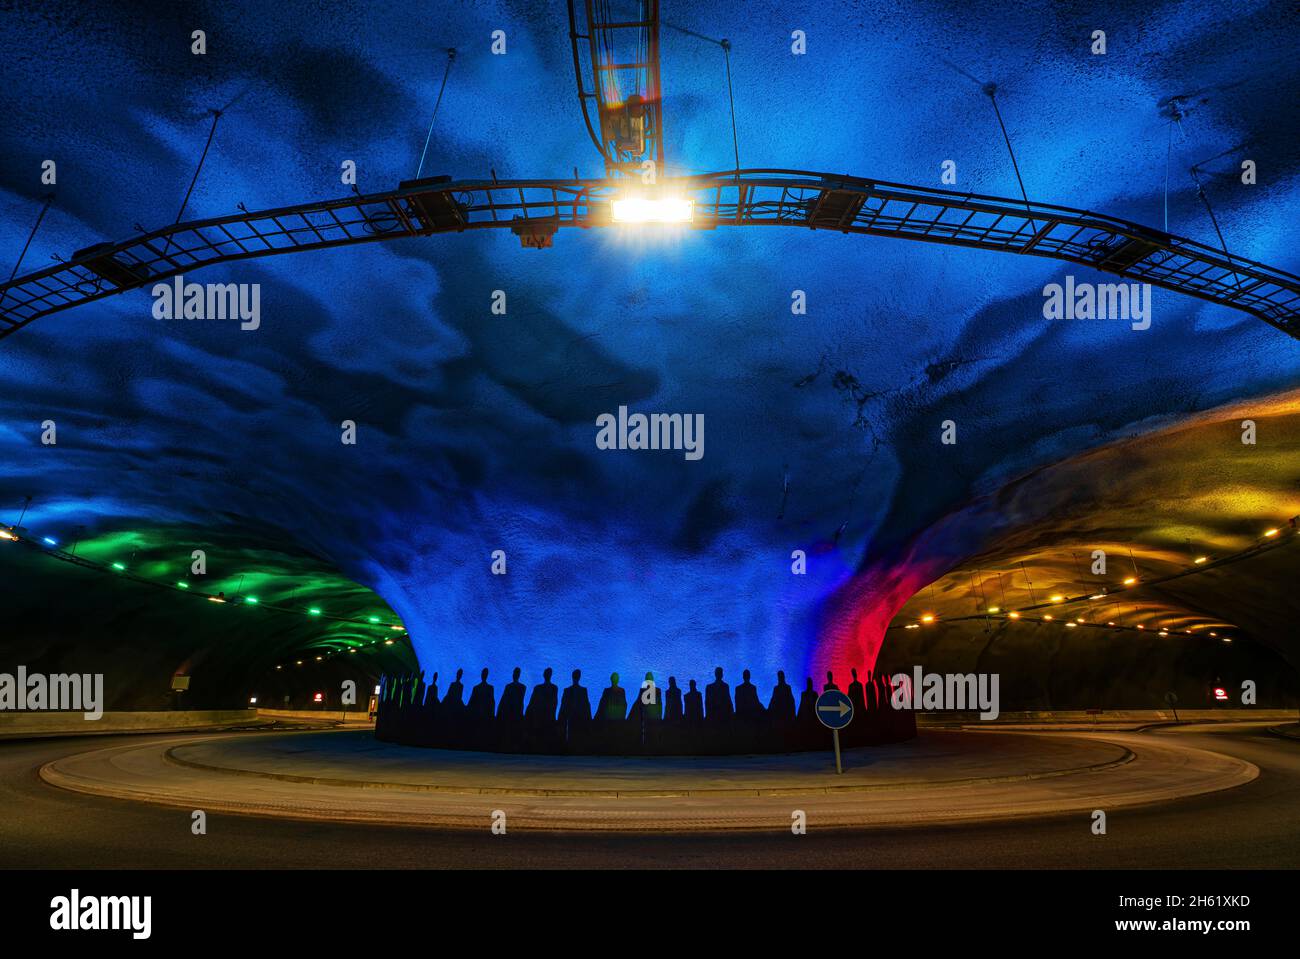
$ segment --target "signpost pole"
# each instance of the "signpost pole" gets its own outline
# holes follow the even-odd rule
[[[837,774],[842,774],[843,771],[841,761],[839,730],[833,728],[834,749],[836,769]]]

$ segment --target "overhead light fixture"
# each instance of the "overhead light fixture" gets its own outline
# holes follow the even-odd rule
[[[53,547],[57,546],[58,544],[57,540],[51,537],[47,536],[43,538],[43,542]]]
[[[694,200],[675,197],[623,197],[611,201],[612,220],[616,223],[684,223],[693,221]]]
[[[1272,528],[1266,531],[1262,534],[1266,537],[1273,537],[1279,534],[1279,528]]]
[[[987,612],[991,614],[999,613],[1001,607],[994,606],[992,607],[988,607]]]
[[[188,583],[184,581],[177,581],[176,586],[181,589],[189,589],[190,587]]]
[[[251,605],[255,605],[259,603],[258,597],[254,596],[245,596],[245,603]]]
[[[1104,593],[1094,594],[1088,598],[1091,600],[1096,600],[1104,597]]]
[[[1208,561],[1208,556],[1200,556],[1195,559],[1194,562],[1196,565],[1202,564]]]
[[[1008,614],[1009,619],[1018,619],[1022,616],[1018,611],[1013,611]]]
[[[124,571],[126,567],[122,563],[118,562],[111,563],[113,569],[120,571]]]
[[[15,541],[17,541],[18,537],[6,529],[0,529],[0,539]]]
[[[922,622],[927,624],[932,623],[935,619],[934,614],[928,613],[922,615],[921,620]]]
[[[1058,603],[1063,602],[1065,597],[1061,595],[1057,594],[1050,597],[1050,601],[1054,603]]]
[[[1043,620],[1048,621],[1049,621],[1053,620],[1053,616],[1050,614],[1046,614],[1043,616]]]
[[[1137,581],[1136,577],[1128,577],[1123,580],[1123,584],[1127,586],[1135,584]]]
[[[314,607],[308,609],[308,614],[315,616],[319,616],[321,613],[321,609]]]

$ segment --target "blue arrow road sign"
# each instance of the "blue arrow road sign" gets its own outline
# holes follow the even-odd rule
[[[816,716],[823,725],[834,730],[842,729],[850,723],[853,717],[853,703],[846,694],[839,690],[827,690],[820,695],[816,702]]]

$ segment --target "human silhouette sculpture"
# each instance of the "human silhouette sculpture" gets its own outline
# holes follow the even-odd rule
[[[513,669],[512,681],[504,687],[500,701],[497,708],[497,719],[512,723],[517,723],[523,720],[524,712],[524,703],[526,688],[519,680],[521,671],[519,667]]]
[[[808,676],[806,687],[801,694],[797,718],[800,722],[816,719],[815,712],[818,695],[814,687],[812,678]]]
[[[551,680],[554,671],[549,667],[544,670],[543,677],[543,683],[534,686],[532,694],[529,700],[525,716],[527,723],[531,726],[554,721],[556,713],[558,688]]]
[[[462,681],[463,669],[458,669],[454,681],[449,684],[446,695],[440,705],[442,709],[452,715],[462,712],[464,708],[463,695],[463,685]]]
[[[697,689],[697,682],[693,678],[689,683],[689,689],[684,698],[684,717],[687,725],[698,726],[704,721],[704,707],[703,696]]]
[[[491,720],[495,713],[495,704],[494,687],[486,681],[490,670],[484,667],[481,672],[481,682],[473,687],[467,709],[469,716],[476,721]]]
[[[623,720],[627,712],[626,691],[619,684],[619,677],[617,673],[612,673],[610,679],[610,686],[603,691],[596,710],[596,721],[601,722],[610,722]]]
[[[774,723],[789,723],[795,720],[795,703],[792,689],[786,681],[784,671],[778,671],[777,675],[778,681],[772,692],[768,708],[768,716]]]
[[[867,705],[866,692],[863,683],[859,681],[857,668],[850,668],[852,679],[847,688],[846,693],[853,707],[853,720],[842,734],[847,745],[853,746],[865,743],[869,737],[868,725],[866,720],[867,712]]]
[[[559,721],[566,743],[573,745],[576,738],[581,738],[588,730],[591,719],[591,710],[589,696],[586,688],[580,685],[581,671],[575,669],[572,675],[573,683],[563,691],[559,713]]]
[[[658,727],[663,717],[663,701],[661,692],[654,683],[653,673],[648,671],[640,689],[633,691],[633,700],[627,719],[635,742],[642,747],[651,748],[658,736]]]
[[[712,752],[775,752],[825,748],[826,732],[818,720],[816,704],[820,695],[809,677],[797,700],[784,672],[780,672],[766,708],[747,669],[736,688],[734,706],[721,666],[714,670],[714,680],[703,693],[694,679],[685,693],[671,676],[665,689],[653,688],[653,673],[646,672],[643,685],[627,690],[614,673],[593,714],[588,692],[581,684],[581,670],[574,670],[572,685],[560,692],[548,667],[529,698],[516,666],[497,707],[486,667],[466,704],[462,669],[439,699],[439,673],[410,672],[381,677],[375,728],[376,739],[414,744],[538,753],[705,754]],[[901,741],[917,735],[912,711],[892,708],[892,677],[885,668],[862,675],[853,667],[847,692],[856,717],[845,735],[853,746]],[[838,690],[832,671],[826,671],[825,690]]]
[[[750,680],[751,672],[747,669],[742,672],[742,683],[736,687],[735,696],[735,714],[737,718],[751,722],[761,720],[765,712],[758,695],[757,689]]]
[[[683,717],[682,691],[676,684],[675,677],[669,676],[668,685],[663,694],[663,718],[666,723],[676,723],[681,721]]]
[[[437,708],[439,704],[438,687],[438,674],[436,671],[432,674],[432,678],[426,689],[423,703],[426,713],[431,716],[436,714]]]
[[[553,672],[549,667],[544,670],[542,683],[534,687],[526,709],[524,721],[525,731],[525,740],[529,751],[544,752],[558,751],[562,743],[556,719],[558,696],[558,687],[551,680]]]
[[[723,671],[722,667],[716,667],[714,672],[715,680],[706,687],[705,694],[706,719],[712,724],[722,724],[728,722],[733,716],[733,708],[728,684],[723,681]]]

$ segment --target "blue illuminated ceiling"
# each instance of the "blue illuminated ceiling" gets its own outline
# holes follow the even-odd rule
[[[915,590],[982,548],[981,527],[915,549],[917,538],[944,516],[1022,473],[1228,402],[1267,397],[1295,384],[1300,345],[1254,319],[1156,289],[1151,330],[1116,322],[1045,322],[1041,289],[1068,272],[1052,262],[818,232],[720,230],[663,237],[569,230],[547,251],[522,250],[511,235],[469,234],[223,265],[196,280],[261,284],[262,328],[245,332],[231,322],[154,320],[144,291],[48,317],[0,347],[0,493],[6,510],[33,495],[29,526],[110,530],[151,524],[256,533],[323,558],[391,604],[429,668],[642,670],[700,676],[717,664],[760,672],[871,660],[884,624]],[[225,110],[186,217],[211,216],[341,194],[340,164],[354,159],[362,192],[384,190],[413,175],[449,47],[458,49],[423,171],[467,178],[598,175],[601,170],[578,113],[562,4],[372,3],[337,9],[285,1],[270,8],[120,4],[13,11],[0,26],[7,78],[0,92],[0,246],[17,258],[40,205],[42,160],[58,162],[57,198],[27,253],[26,266],[173,221],[217,107]],[[1186,171],[1195,162],[1233,252],[1299,272],[1300,140],[1290,106],[1300,98],[1295,24],[1285,4],[1021,5],[975,14],[967,4],[666,3],[666,20],[731,42],[741,164],[816,169],[937,186],[944,160],[957,162],[957,189],[1015,197],[1019,189],[982,81],[993,81],[1029,196],[1161,226],[1168,150],[1170,230],[1214,244],[1214,229]],[[668,29],[661,39],[670,173],[725,169],[734,162],[721,50]],[[595,419],[618,409],[704,414],[705,456],[597,450]],[[1178,94],[1185,117],[1172,131],[1161,104]],[[809,553],[808,575],[790,575],[794,549]],[[938,444],[942,421],[957,423],[957,446]],[[192,30],[206,30],[208,54],[190,54]],[[791,30],[806,31],[808,54],[791,55]],[[1088,52],[1093,30],[1107,31],[1107,54]],[[57,446],[40,444],[43,421],[58,423]],[[341,421],[357,422],[357,445],[340,443]],[[1258,184],[1240,183],[1241,160],[1256,162]],[[791,291],[807,293],[807,315],[791,315]],[[492,551],[506,551],[508,574],[491,575]],[[506,31],[507,54],[490,53],[492,31]],[[491,311],[495,290],[506,292],[506,313]]]

